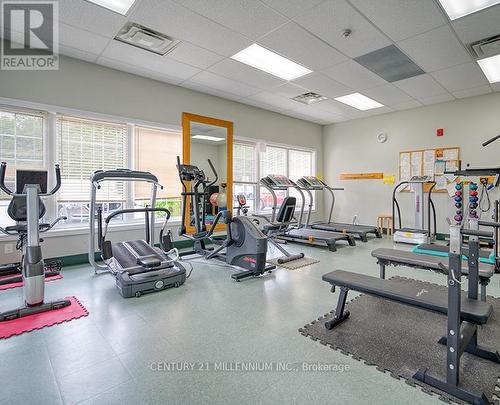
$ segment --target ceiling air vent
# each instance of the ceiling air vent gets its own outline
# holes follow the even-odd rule
[[[131,45],[160,55],[164,55],[172,51],[180,42],[166,35],[138,24],[129,22],[122,28],[114,39]]]
[[[474,56],[478,58],[484,58],[500,54],[500,35],[496,35],[496,36],[481,40],[470,44],[470,48],[472,51]]]
[[[308,92],[303,94],[302,94],[292,98],[292,100],[308,105],[309,105],[329,99],[326,97],[313,92]]]

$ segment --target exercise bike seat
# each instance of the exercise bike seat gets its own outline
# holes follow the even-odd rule
[[[27,233],[27,224],[15,224],[17,225],[8,226],[4,229],[8,232],[13,232],[19,234],[23,233]],[[44,231],[46,229],[50,228],[50,224],[48,223],[42,223],[40,224],[39,225],[39,229],[40,231]]]
[[[143,267],[148,269],[158,267],[161,265],[161,261],[158,257],[157,255],[148,255],[146,256],[141,256],[137,257],[137,264]]]

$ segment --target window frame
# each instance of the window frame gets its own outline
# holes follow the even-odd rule
[[[4,98],[0,97],[0,110],[18,114],[39,115],[43,116],[43,169],[48,171],[48,182],[53,185],[54,178],[53,167],[58,161],[58,135],[57,126],[59,117],[66,116],[77,119],[93,121],[101,121],[125,125],[127,129],[126,134],[126,168],[134,169],[134,130],[136,126],[169,131],[182,131],[182,127],[177,124],[169,124],[130,119],[129,118],[54,106]],[[79,235],[88,229],[88,222],[79,224],[69,224],[65,226],[59,226],[50,231],[47,235]],[[143,228],[143,221],[133,220],[126,221],[118,221],[110,225],[110,229],[130,230]],[[47,211],[46,218],[51,221],[57,216],[58,194],[48,197],[44,201]],[[134,204],[133,187],[126,183],[126,204]],[[16,240],[14,236],[0,235],[0,240]],[[180,225],[180,220],[171,219],[169,225]],[[156,226],[160,227],[165,218],[157,218]]]
[[[272,147],[284,149],[286,150],[286,160],[285,164],[286,168],[286,176],[290,177],[290,151],[306,152],[311,154],[311,167],[312,175],[315,175],[317,168],[317,153],[316,149],[295,145],[278,143],[240,137],[234,137],[234,146],[240,144],[254,147],[255,151],[256,182],[245,182],[233,180],[233,189],[235,185],[250,185],[255,186],[256,191],[255,204],[256,206],[255,213],[262,215],[270,215],[270,211],[262,210],[260,208],[260,196],[262,187],[259,180],[262,178],[261,167],[261,153],[259,150],[259,142],[265,142],[266,147]],[[317,210],[317,204],[314,204],[312,211],[314,214]],[[300,211],[301,207],[297,206],[296,211]],[[237,206],[233,207],[236,211]],[[306,197],[306,204],[307,202],[307,195]]]

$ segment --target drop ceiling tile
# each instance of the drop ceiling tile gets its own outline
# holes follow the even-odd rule
[[[284,110],[296,108],[301,104],[297,102],[284,97],[279,96],[275,94],[268,92],[260,92],[260,93],[252,95],[247,98],[252,100],[276,107]]]
[[[431,73],[434,78],[449,91],[452,92],[488,85],[488,82],[478,65],[476,63],[472,62]]]
[[[452,32],[448,25],[446,25],[398,43],[399,47],[422,68],[427,72],[439,70],[472,61],[471,57],[464,47]]]
[[[125,23],[127,21],[127,17],[84,0],[66,0],[58,2],[59,6],[59,21],[80,28],[111,38],[115,36]]]
[[[94,33],[87,30],[63,23],[64,22],[59,22],[59,43],[60,47],[67,47],[91,54],[100,54],[110,41],[110,38],[105,36]],[[14,19],[14,23],[11,27],[11,32],[15,35],[24,35],[24,28],[18,24],[16,19]],[[36,34],[42,39],[46,36],[41,33]],[[3,27],[0,22],[0,33],[3,33]],[[13,40],[17,40],[15,36]]]
[[[421,103],[416,100],[412,100],[396,104],[391,106],[392,109],[395,110],[406,110],[421,107],[422,105]]]
[[[320,102],[311,106],[312,108],[328,112],[334,115],[342,115],[346,116],[353,115],[360,113],[361,111],[347,105],[339,102],[335,100],[327,100]]]
[[[327,122],[330,123],[340,116],[339,114],[329,113],[331,112],[310,108],[313,106],[301,105],[300,106],[291,110],[291,111],[296,112],[303,115],[308,118],[314,120],[319,120],[323,122]]]
[[[63,46],[64,45],[59,45],[59,53],[66,56],[77,59],[89,62],[95,63],[99,55],[85,52],[80,50],[69,47]]]
[[[166,56],[161,56],[139,48],[115,40],[110,43],[101,56],[105,58],[119,61],[153,71],[186,80],[192,76],[200,72],[200,69],[184,64]]]
[[[353,92],[353,89],[335,81],[324,75],[319,73],[312,73],[293,81],[293,83],[312,91],[328,97],[333,98],[349,94]]]
[[[240,34],[206,18],[190,10],[171,0],[141,0],[133,10],[130,19],[135,22],[181,40],[185,40],[224,56],[230,56],[243,49],[252,43],[250,39]]]
[[[286,114],[286,110],[278,107],[277,106],[268,104],[261,101],[251,99],[247,98],[243,98],[238,101],[242,103],[266,110],[279,113]]]
[[[133,65],[128,64],[121,61],[110,59],[103,57],[99,57],[96,63],[103,66],[140,76],[155,80],[177,85],[181,83],[183,79],[158,72],[153,71]]]
[[[462,41],[466,44],[500,34],[500,5],[494,6],[456,20],[452,22],[452,26]]]
[[[405,39],[443,25],[446,21],[434,0],[351,0],[351,3],[362,13],[367,17],[394,41]]]
[[[392,84],[385,84],[387,85],[380,86],[373,88],[369,89],[365,89],[362,94],[375,100],[384,105],[389,106],[413,100],[412,98],[397,87]]]
[[[375,87],[387,84],[387,82],[379,76],[359,64],[353,60],[350,60],[321,71],[323,73],[336,81],[359,91],[368,88]]]
[[[110,41],[110,38],[100,35],[62,23],[59,24],[59,41],[60,45],[73,48],[85,52],[95,54],[100,54],[106,47]]]
[[[280,96],[288,98],[292,98],[304,93],[308,92],[308,90],[304,88],[294,84],[290,83],[286,83],[284,84],[279,86],[271,89],[270,91]]]
[[[449,94],[445,94],[441,95],[434,96],[427,98],[423,98],[419,100],[422,104],[427,105],[437,104],[439,103],[448,102],[454,100],[455,98]]]
[[[211,72],[228,78],[234,80],[262,89],[267,89],[285,83],[285,81],[273,75],[268,74],[262,71],[249,66],[237,61],[230,59],[226,59],[212,66],[208,70]]]
[[[325,0],[262,0],[264,3],[278,11],[287,17],[292,18],[319,4]]]
[[[243,97],[247,97],[254,94],[258,93],[259,89],[255,88],[233,80],[217,75],[207,71],[204,71],[190,78],[190,82],[196,83],[208,87]]]
[[[340,51],[353,58],[387,46],[392,43],[359,13],[344,0],[328,0],[305,13],[294,20],[314,34],[321,38]],[[346,39],[341,33],[346,29],[352,29],[352,34]]]
[[[456,91],[452,93],[456,98],[464,98],[477,96],[487,94],[492,92],[491,86],[487,85],[488,86],[483,86],[464,90]]]
[[[418,99],[423,98],[427,98],[439,95],[445,94],[448,92],[428,74],[424,74],[411,78],[392,83],[399,88],[412,97]]]
[[[324,42],[312,35],[294,22],[290,22],[262,38],[258,41],[261,45],[274,51],[312,70],[320,70],[346,60],[348,58]]]
[[[205,69],[220,61],[224,59],[225,57],[205,49],[197,46],[188,42],[181,42],[172,52],[167,56],[178,61],[201,69]]]
[[[368,110],[365,112],[369,115],[372,116],[384,114],[388,113],[393,112],[393,109],[389,107],[385,106],[384,107]]]
[[[175,0],[180,4],[185,7],[248,37],[254,39],[266,34],[289,20],[271,8],[259,1],[237,0]]]
[[[230,100],[237,101],[243,98],[239,95],[234,94],[216,89],[201,85],[197,83],[192,82],[188,80],[182,83],[181,87],[187,88],[199,92],[215,96]]]

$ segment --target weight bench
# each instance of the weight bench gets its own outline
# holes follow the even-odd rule
[[[350,315],[349,311],[344,311],[348,291],[351,290],[370,295],[435,312],[447,315],[448,309],[447,296],[440,293],[435,293],[423,290],[416,294],[411,286],[402,285],[396,282],[375,277],[341,270],[336,270],[322,276],[322,280],[332,284],[332,293],[336,287],[340,287],[340,295],[334,318],[325,323],[326,329],[331,329],[347,319]],[[461,319],[475,324],[486,324],[492,313],[493,309],[491,304],[466,297],[462,297],[461,304]]]
[[[441,265],[445,259],[441,257],[401,250],[385,248],[379,248],[371,252],[372,256],[376,258],[380,268],[380,278],[385,280],[385,271],[387,265],[398,266],[403,266],[441,272],[443,272]],[[489,283],[491,278],[494,274],[495,266],[483,263],[479,263],[478,274],[478,281],[481,287],[481,291],[480,295],[482,301],[486,301],[486,288]],[[469,273],[468,262],[463,262],[461,268],[462,274],[467,276]]]
[[[447,315],[448,321],[447,336],[440,339],[439,343],[447,345],[447,365],[446,369],[447,377],[445,381],[429,375],[426,368],[421,368],[412,377],[463,400],[475,404],[490,404],[484,393],[474,394],[459,386],[460,364],[460,356],[465,352],[500,364],[500,355],[496,351],[482,347],[478,345],[477,325],[483,325],[487,323],[493,311],[492,305],[488,303],[460,295],[460,284],[455,282],[454,267],[450,266],[448,273],[448,295],[437,292],[431,292],[424,289],[416,293],[410,285],[403,285],[393,281],[351,272],[336,270],[322,276],[322,279],[332,285],[332,293],[337,286],[341,289],[334,317],[325,323],[325,327],[330,330],[347,320],[350,314],[345,308],[346,301],[349,290],[357,291],[369,295],[434,312]],[[459,255],[456,255],[454,266],[460,261]]]

